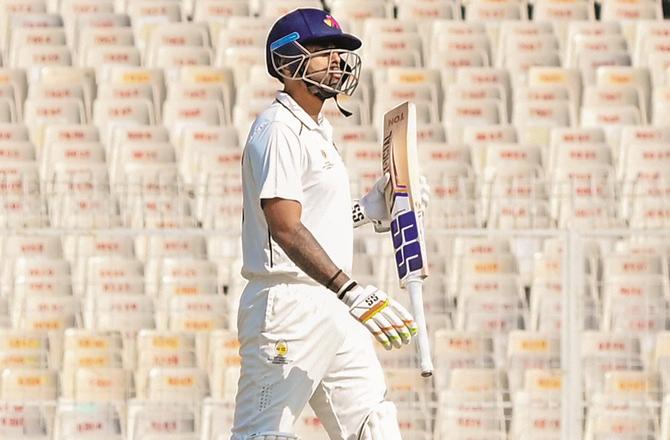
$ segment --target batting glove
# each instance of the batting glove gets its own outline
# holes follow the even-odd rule
[[[413,336],[417,334],[417,327],[412,316],[405,308],[382,291],[373,286],[361,287],[355,281],[351,280],[342,287],[338,293],[339,298],[350,307],[350,313],[359,321],[364,324],[380,343],[388,350],[399,348],[404,344],[408,344]]]
[[[384,174],[375,184],[371,190],[358,201],[354,201],[354,205],[352,209],[352,214],[355,228],[372,221],[376,232],[388,232],[390,229],[390,223],[391,219],[390,212],[390,206],[387,206],[387,201],[385,195],[385,189],[389,182],[389,174]],[[430,201],[430,187],[425,176],[420,176],[421,211],[425,211]]]
[[[387,206],[385,195],[385,189],[389,181],[389,174],[384,174],[381,178],[377,180],[372,189],[360,199],[360,206],[365,218],[373,223],[376,232],[388,232],[390,229],[390,210]]]

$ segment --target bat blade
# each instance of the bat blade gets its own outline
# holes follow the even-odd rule
[[[430,348],[423,307],[422,290],[423,279],[428,276],[428,269],[423,224],[423,211],[421,206],[420,177],[416,140],[416,112],[414,104],[406,102],[388,111],[384,116],[384,132],[382,156],[383,172],[390,175],[389,183],[385,193],[391,216],[391,232],[394,249],[394,256],[401,288],[405,288],[409,293],[412,310],[418,329],[418,349],[422,376],[427,377],[432,375],[433,367],[430,354]]]
[[[386,190],[387,205],[391,211],[391,228],[400,285],[404,288],[409,279],[424,279],[428,274],[423,225],[423,212],[421,208],[420,175],[416,144],[416,112],[413,103],[406,102],[385,113],[384,119],[384,136],[382,158],[383,171],[390,175],[390,182]]]

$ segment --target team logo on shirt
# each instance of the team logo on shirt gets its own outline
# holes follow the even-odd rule
[[[286,357],[288,353],[288,345],[286,341],[280,338],[275,344],[275,357],[271,360],[273,364],[277,364],[284,365],[288,363],[288,361]]]

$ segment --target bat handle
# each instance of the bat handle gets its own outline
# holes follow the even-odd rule
[[[430,377],[433,372],[433,366],[431,358],[429,339],[425,319],[422,295],[422,280],[411,279],[406,281],[406,286],[409,294],[414,318],[418,328],[418,350],[420,361],[421,375],[424,377]]]

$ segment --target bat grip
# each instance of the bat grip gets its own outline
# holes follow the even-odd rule
[[[422,287],[423,281],[419,279],[410,279],[406,281],[406,287],[410,297],[412,312],[418,328],[417,338],[418,342],[418,352],[420,360],[421,375],[424,377],[430,377],[433,372],[433,366],[431,358],[429,339],[425,319],[422,295]]]

